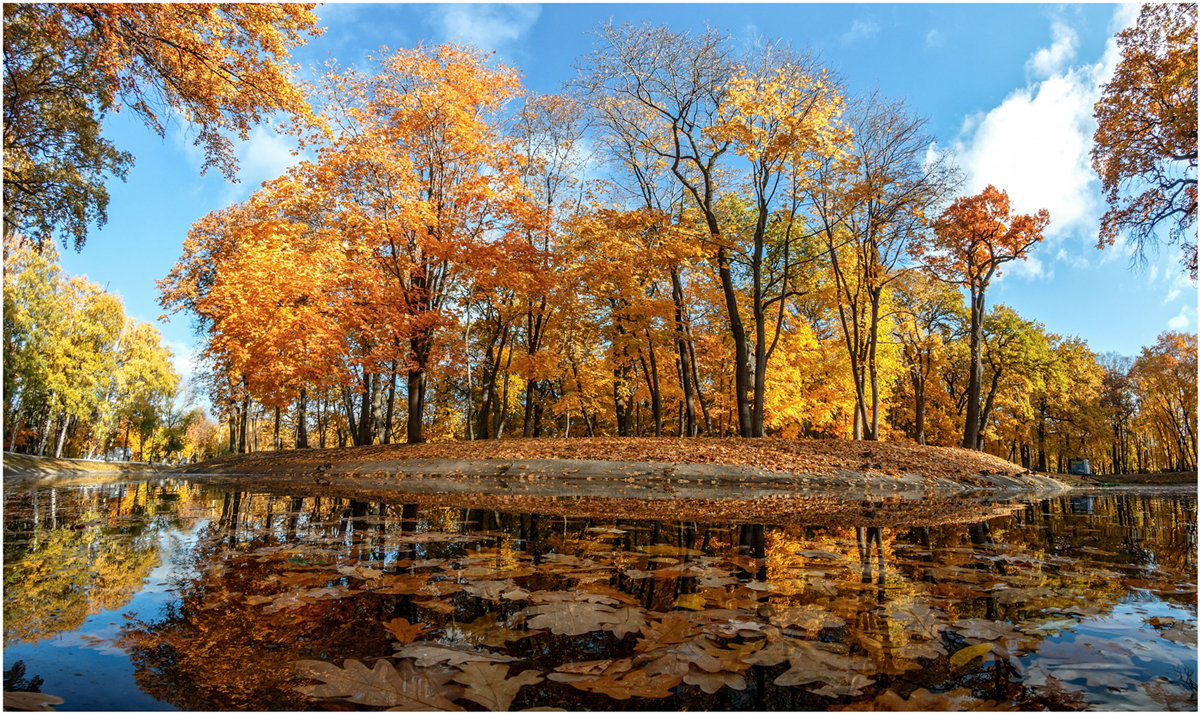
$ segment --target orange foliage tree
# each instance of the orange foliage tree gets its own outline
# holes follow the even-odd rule
[[[926,257],[931,268],[945,280],[968,287],[971,318],[969,335],[970,357],[965,426],[962,444],[964,448],[977,449],[980,424],[980,395],[983,372],[982,353],[986,290],[1004,263],[1026,259],[1031,248],[1042,240],[1044,230],[1049,221],[1049,212],[1042,208],[1036,214],[1013,215],[1006,192],[989,185],[979,195],[958,198],[935,222],[935,237]]]
[[[104,222],[107,194],[102,184],[105,173],[122,177],[133,159],[100,136],[100,122],[107,111],[129,106],[156,133],[164,135],[166,116],[175,111],[198,129],[196,142],[205,152],[204,170],[214,167],[233,180],[238,166],[231,137],[247,139],[251,128],[279,110],[304,118],[311,111],[304,95],[291,81],[290,50],[318,33],[312,4],[90,3],[22,3],[5,6],[4,133],[4,232],[22,231],[43,244],[54,231],[82,246],[89,221]]]
[[[1194,281],[1197,276],[1197,249],[1194,230],[1197,206],[1197,7],[1195,3],[1144,4],[1136,25],[1116,35],[1122,58],[1093,111],[1098,122],[1091,154],[1093,166],[1101,177],[1103,190],[1110,207],[1102,219],[1098,247],[1111,246],[1122,231],[1128,231],[1143,261],[1146,246],[1153,243],[1158,226],[1169,226],[1169,241],[1181,244],[1184,265]]]

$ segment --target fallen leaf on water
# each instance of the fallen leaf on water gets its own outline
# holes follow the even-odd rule
[[[725,687],[740,691],[745,689],[747,684],[743,674],[732,672],[708,672],[692,668],[683,679],[684,683],[697,686],[707,694],[713,694]]]
[[[564,681],[576,689],[603,694],[615,699],[622,700],[633,697],[646,698],[664,698],[672,695],[674,687],[682,682],[682,677],[668,674],[649,675],[645,670],[634,670],[619,678],[609,676],[581,679],[565,679],[551,675],[549,676],[557,681]]]
[[[606,659],[567,663],[554,668],[559,672],[571,675],[594,676],[616,676],[629,671],[632,667],[632,658],[622,659]],[[555,674],[550,674],[549,678],[559,681],[568,681],[569,678],[556,679]]]
[[[674,607],[684,608],[692,610],[704,610],[707,600],[702,596],[694,594],[684,594],[677,597],[673,604]]]
[[[812,693],[832,698],[846,696],[857,696],[862,693],[862,689],[874,683],[874,680],[859,674],[853,674],[847,677],[831,682],[820,688],[812,690]]]
[[[468,662],[459,666],[461,672],[455,676],[454,680],[466,686],[463,696],[493,711],[507,711],[520,688],[543,681],[542,676],[533,670],[525,670],[513,677],[507,677],[508,665],[477,662]]]
[[[587,601],[579,602],[568,601],[527,607],[525,611],[528,615],[528,626],[537,629],[550,629],[553,633],[563,635],[579,635],[613,626],[617,621],[617,613],[615,609],[607,605]]]
[[[56,711],[54,707],[64,704],[64,699],[53,695],[37,692],[7,692],[3,693],[3,706],[4,710],[28,711]]]
[[[949,664],[953,668],[961,667],[976,658],[983,656],[992,651],[992,643],[981,643],[983,644],[972,645],[961,649],[952,654],[949,660]]]
[[[395,618],[384,624],[384,628],[403,645],[412,642],[428,629],[428,625],[424,623],[411,623],[404,618]]]
[[[476,650],[464,648],[458,648],[434,643],[417,642],[408,644],[394,646],[395,651],[393,657],[400,659],[410,658],[415,660],[417,665],[424,667],[443,662],[455,666],[468,662],[516,662],[517,658],[490,652],[485,650]]]
[[[369,669],[360,661],[348,658],[342,668],[319,660],[301,660],[296,665],[298,673],[303,677],[320,680],[322,684],[302,685],[299,689],[302,693],[315,698],[343,700],[360,705],[412,710],[462,710],[451,701],[462,694],[461,688],[447,684],[454,674],[414,669],[411,663],[403,662],[398,668],[386,660],[377,660],[373,669]]]
[[[891,690],[886,690],[877,696],[869,707],[876,711],[973,711],[978,710],[995,711],[1000,708],[996,702],[977,699],[968,688],[959,688],[945,693],[934,693],[922,688],[911,693],[907,700]],[[855,704],[856,709],[861,708]]]

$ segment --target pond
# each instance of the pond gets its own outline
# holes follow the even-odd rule
[[[52,694],[70,710],[263,710],[460,708],[470,710],[535,708],[646,710],[1029,709],[1196,710],[1196,493],[1192,490],[1074,492],[1047,500],[995,504],[951,517],[915,509],[910,519],[857,505],[854,518],[804,520],[729,500],[708,519],[704,507],[674,510],[669,500],[627,509],[582,498],[519,500],[396,494],[377,500],[232,490],[193,480],[155,479],[23,489],[6,484],[4,495],[4,689]]]

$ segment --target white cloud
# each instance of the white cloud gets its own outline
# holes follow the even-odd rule
[[[1170,329],[1178,331],[1186,330],[1191,322],[1195,311],[1193,307],[1184,305],[1178,314],[1168,320],[1167,325]]]
[[[522,37],[533,25],[540,15],[541,6],[529,4],[495,5],[474,4],[437,5],[430,9],[429,19],[442,34],[445,40],[474,46],[485,51],[499,51]]]
[[[1089,154],[1095,126],[1093,107],[1120,57],[1114,40],[1109,39],[1104,54],[1095,63],[1071,65],[1077,45],[1076,33],[1059,19],[1051,25],[1052,44],[1033,52],[1026,65],[1032,79],[1025,86],[1012,91],[997,107],[965,117],[958,135],[951,145],[966,176],[965,192],[974,194],[990,183],[1009,194],[1014,212],[1029,213],[1046,207],[1051,215],[1043,251],[1065,247],[1068,256],[1092,250],[1104,205],[1099,182],[1091,167]],[[1119,8],[1113,20],[1137,17],[1125,8]],[[1031,267],[1019,272],[1032,276],[1051,274]],[[1116,246],[1105,251],[1123,255],[1125,246]]]
[[[930,48],[942,46],[943,42],[943,39],[940,32],[936,28],[932,28],[926,35],[924,41],[925,46]]]
[[[300,161],[301,157],[294,155],[295,141],[290,138],[284,138],[272,130],[258,125],[251,132],[248,140],[237,147],[237,152],[239,163],[239,178],[243,183],[255,188],[264,181],[276,178]]]
[[[879,25],[872,20],[854,20],[849,30],[842,34],[841,39],[843,43],[851,43],[861,39],[870,39],[877,35],[881,29]]]
[[[1060,73],[1069,61],[1074,59],[1078,39],[1076,34],[1071,28],[1060,21],[1056,21],[1052,24],[1051,31],[1053,42],[1049,48],[1040,48],[1029,59],[1026,63],[1026,71],[1039,78],[1045,78]]]

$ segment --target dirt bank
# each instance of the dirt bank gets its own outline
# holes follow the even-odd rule
[[[143,464],[133,464],[125,462],[111,462],[70,459],[59,459],[4,452],[2,462],[3,473],[6,480],[16,477],[21,477],[28,480],[43,477],[50,479],[72,476],[94,476],[101,477],[107,475],[119,478],[161,473],[166,467]]]
[[[747,488],[759,495],[776,494],[837,496],[852,499],[915,498],[969,494],[1017,495],[1029,492],[1057,492],[1065,487],[1058,481],[1029,473],[1001,459],[985,454],[960,449],[879,443],[770,439],[597,438],[593,439],[521,439],[464,443],[374,446],[345,449],[284,451],[225,457],[172,470],[216,480],[236,476],[238,482],[263,485],[287,483],[309,487],[335,484],[373,489],[394,486],[418,492],[484,492],[511,493],[529,486],[538,494],[705,498],[732,487],[744,499]]]

